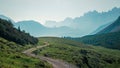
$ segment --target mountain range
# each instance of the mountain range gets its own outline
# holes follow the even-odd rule
[[[113,49],[119,49],[120,51],[120,42],[119,44],[120,40],[120,15],[117,20],[116,20],[108,26],[103,29],[94,35],[90,35],[79,38],[67,38],[73,40],[80,42],[82,42],[86,44],[90,44],[98,46],[101,46]]]
[[[39,37],[42,36],[57,36],[59,37],[64,36],[79,37],[91,34],[91,33],[95,34],[96,32],[96,31],[98,32],[107,26],[111,24],[111,22],[115,21],[116,20],[119,15],[120,17],[119,11],[120,13],[120,8],[112,8],[114,9],[107,11],[109,12],[103,12],[91,11],[86,13],[82,16],[74,18],[75,19],[69,18],[67,18],[63,21],[59,22],[51,21],[47,21],[45,25],[39,24],[41,23],[33,20],[22,21],[16,22],[15,22],[11,19],[8,17],[3,16],[5,15],[0,15],[0,18],[6,19],[12,21],[12,22],[16,28],[20,27],[22,31],[23,30],[24,30],[29,33],[33,36]],[[98,30],[96,30],[97,28]],[[100,27],[101,26],[103,27]]]
[[[116,7],[108,11],[104,12],[99,12],[95,10],[94,11],[90,11],[86,13],[82,16],[74,18],[75,19],[70,18],[66,18],[65,20],[59,22],[51,21],[47,21],[45,25],[49,27],[56,27],[65,26],[76,29],[77,31],[78,29],[78,31],[83,33],[83,35],[88,34],[89,34],[94,31],[101,26],[106,24],[109,23],[108,26],[110,23],[111,22],[112,22],[118,18],[119,15],[120,17],[120,8],[116,8]]]

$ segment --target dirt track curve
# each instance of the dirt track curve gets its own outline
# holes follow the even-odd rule
[[[32,52],[36,50],[44,47],[49,46],[49,43],[46,42],[45,45],[39,46],[32,48],[29,49],[22,52],[23,53],[27,55],[28,56],[29,56],[40,59],[46,61],[51,64],[52,64],[53,68],[77,68],[75,65],[71,64],[68,63],[60,60],[53,59],[48,57],[40,56],[33,54]]]

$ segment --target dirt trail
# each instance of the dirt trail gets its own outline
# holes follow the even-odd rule
[[[48,43],[47,44],[46,42],[45,45],[39,46],[32,48],[29,49],[22,52],[23,53],[29,56],[41,59],[42,60],[46,61],[54,66],[52,67],[55,68],[78,68],[72,64],[70,64],[66,62],[59,60],[53,59],[48,57],[40,56],[33,54],[32,52],[36,50],[50,45]]]

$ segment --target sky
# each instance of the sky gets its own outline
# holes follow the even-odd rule
[[[73,18],[82,16],[83,14],[89,11],[91,11],[95,10],[99,12],[107,11],[113,8],[114,7],[120,7],[120,0],[0,0],[0,14],[5,15],[9,17],[15,21],[18,22],[16,21],[29,20],[33,20],[38,21],[43,24],[46,22],[44,21],[50,20],[57,21],[61,21],[68,17],[69,17]]]

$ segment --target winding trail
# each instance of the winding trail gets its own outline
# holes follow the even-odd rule
[[[51,64],[52,64],[53,68],[78,68],[74,65],[60,60],[53,59],[48,57],[40,56],[33,54],[32,52],[36,50],[44,47],[49,46],[49,43],[45,42],[45,45],[34,47],[24,51],[21,53],[27,54],[25,55],[29,56],[40,59],[44,61],[46,61]]]

